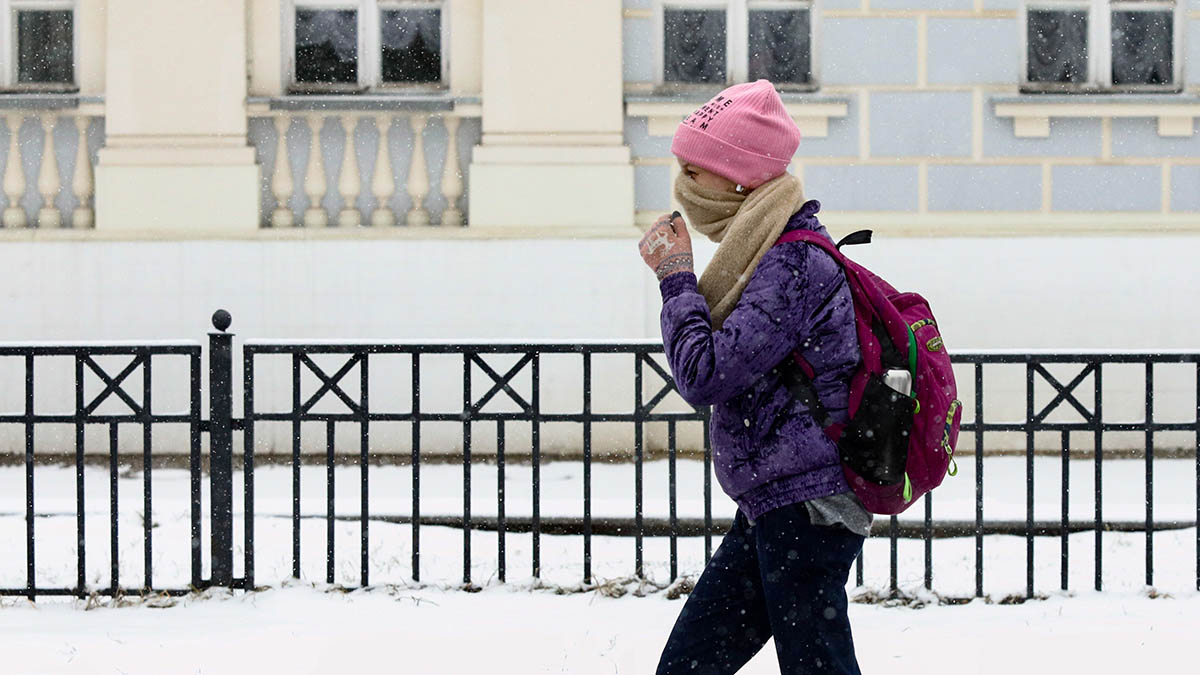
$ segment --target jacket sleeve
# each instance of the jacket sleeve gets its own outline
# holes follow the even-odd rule
[[[811,247],[800,243],[791,243],[772,248],[762,258],[735,308],[719,331],[713,331],[710,313],[704,298],[698,291],[695,274],[679,273],[666,277],[659,286],[663,297],[661,325],[665,350],[678,391],[687,402],[697,406],[721,403],[747,390],[754,382],[776,366],[798,347],[808,332],[815,297],[828,282],[810,278],[808,264],[811,258]]]

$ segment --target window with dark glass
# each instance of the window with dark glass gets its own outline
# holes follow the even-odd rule
[[[1114,85],[1168,85],[1173,83],[1174,19],[1171,11],[1125,11],[1119,10],[1112,13],[1112,79]]]
[[[16,13],[16,30],[17,82],[21,84],[69,84],[74,82],[73,10],[21,10]]]
[[[793,10],[750,10],[749,15],[749,51],[748,80],[767,79],[777,84],[802,84],[812,81],[811,44],[811,12],[806,9]]]
[[[443,51],[444,26],[447,19],[444,0],[284,0],[294,24],[291,84],[299,92],[328,91],[350,93],[374,90],[382,87],[392,91],[412,87],[424,90],[440,89],[446,85],[446,61]]]
[[[664,9],[664,67],[663,78],[664,82],[704,84],[708,83],[721,84],[726,83],[726,15],[723,9]]]
[[[381,78],[384,83],[436,83],[442,80],[441,25],[441,9],[389,9],[381,12]]]
[[[342,9],[331,10],[297,9],[295,25],[295,82],[306,84],[356,84],[358,80],[358,36],[357,11]]]
[[[813,0],[665,0],[662,9],[662,85],[726,85],[731,83],[767,79],[783,88],[812,88],[815,84],[813,57]]]
[[[1126,92],[1151,91],[1178,91],[1181,78],[1178,31],[1182,6],[1174,0],[1028,0],[1025,5],[1023,90],[1035,92],[1075,91]]]
[[[1029,10],[1027,17],[1027,78],[1030,82],[1047,83],[1085,83],[1088,78],[1088,15],[1087,11]]]

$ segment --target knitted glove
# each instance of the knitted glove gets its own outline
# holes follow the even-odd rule
[[[673,274],[683,272],[693,272],[693,256],[690,236],[681,214],[677,211],[671,214],[661,216],[639,242],[639,250],[644,261],[655,273],[659,281]]]

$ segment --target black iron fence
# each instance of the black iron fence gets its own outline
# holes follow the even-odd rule
[[[188,431],[190,511],[191,588],[198,588],[207,583],[201,579],[201,434],[208,425],[201,417],[201,348],[199,344],[113,345],[60,345],[0,346],[0,359],[22,359],[24,412],[0,414],[0,426],[18,425],[24,428],[24,498],[26,584],[23,588],[0,588],[0,595],[24,595],[29,596],[152,593],[183,594],[189,588],[162,588],[154,583],[152,521],[153,506],[151,449],[154,431],[166,425],[185,425]],[[68,587],[45,587],[37,584],[37,497],[35,487],[35,448],[37,429],[64,424],[74,427],[76,583]],[[124,424],[141,428],[143,459],[143,529],[144,572],[141,586],[123,586],[119,570],[118,477],[118,432]],[[110,516],[109,524],[111,572],[108,586],[92,588],[87,581],[85,490],[85,429],[96,426],[106,428],[108,444]],[[34,411],[39,379],[39,363],[53,358],[73,361],[74,411],[55,414]],[[185,412],[170,414],[153,413],[153,365],[167,358],[186,358],[190,397]],[[85,396],[85,376],[89,373],[102,382],[103,388],[97,396]],[[128,360],[114,376],[100,364],[98,359]],[[141,396],[133,397],[127,388],[134,373],[140,371]],[[102,405],[115,399],[120,401],[128,412],[99,412]]]
[[[531,535],[531,577],[542,576],[542,535],[579,537],[582,582],[593,584],[593,539],[617,534],[632,539],[632,574],[639,579],[645,576],[645,539],[667,537],[670,580],[679,576],[679,540],[702,537],[705,562],[711,557],[713,537],[729,526],[727,520],[713,517],[712,472],[707,409],[674,412],[657,410],[674,389],[670,374],[658,359],[662,346],[651,343],[517,344],[462,344],[249,342],[242,349],[242,416],[234,416],[233,352],[228,313],[216,313],[208,351],[208,419],[202,417],[201,347],[197,344],[0,346],[0,358],[23,359],[25,412],[0,415],[0,424],[25,427],[25,586],[0,589],[2,595],[176,594],[211,586],[255,588],[255,477],[256,433],[263,424],[291,425],[291,576],[301,578],[301,498],[302,428],[320,426],[324,431],[325,582],[335,583],[335,524],[349,520],[358,523],[357,585],[371,584],[371,523],[402,523],[411,527],[411,580],[421,581],[422,526],[449,526],[462,529],[462,583],[472,588],[472,532],[495,531],[496,577],[503,583],[508,575],[506,539],[512,531]],[[954,355],[960,377],[969,369],[974,381],[959,382],[970,416],[963,424],[963,436],[974,440],[975,520],[942,521],[933,517],[935,493],[924,497],[922,519],[879,518],[873,533],[888,540],[889,591],[899,591],[899,541],[909,539],[924,541],[924,587],[932,590],[934,540],[974,537],[975,596],[983,596],[985,535],[1024,536],[1026,596],[1035,596],[1035,539],[1059,537],[1061,588],[1068,589],[1071,532],[1094,531],[1094,588],[1101,590],[1105,532],[1145,532],[1144,584],[1154,584],[1156,531],[1194,528],[1200,517],[1200,392],[1200,353],[1049,354],[972,353]],[[71,586],[38,585],[35,483],[35,435],[40,425],[75,425],[77,579]],[[190,584],[166,588],[154,582],[151,435],[164,425],[185,425],[189,437]],[[108,429],[111,573],[107,584],[89,583],[85,573],[84,428],[100,424]],[[142,431],[144,575],[139,586],[121,584],[118,543],[118,430],[121,425],[137,425]],[[632,519],[593,518],[593,427],[607,422],[633,425]],[[576,424],[582,432],[582,518],[541,515],[542,429],[549,424]],[[461,423],[462,517],[421,516],[422,426]],[[372,427],[386,423],[407,423],[411,428],[411,514],[370,512]],[[1144,440],[1145,517],[1136,521],[1105,520],[1103,508],[1104,437],[1113,433],[1139,433]],[[1025,521],[985,519],[984,477],[986,434],[1025,434]],[[1155,435],[1167,432],[1185,432],[1190,440],[1184,455],[1195,457],[1196,519],[1163,521],[1154,519]],[[703,518],[680,518],[677,513],[678,427],[694,423],[703,426]],[[505,509],[506,425],[528,425],[532,499],[530,516],[507,518]],[[1056,433],[1061,445],[1062,506],[1059,520],[1034,520],[1035,436]],[[578,412],[549,412],[542,407],[542,361],[549,355],[578,355],[582,376],[582,406]],[[633,356],[632,411],[613,413],[593,410],[594,359],[613,354]],[[1144,420],[1108,421],[1103,412],[1105,367],[1144,367],[1145,385]],[[74,359],[76,404],[70,414],[35,413],[38,359],[48,355]],[[1184,421],[1158,421],[1155,414],[1155,366],[1163,364],[1187,367],[1197,389],[1195,417]],[[461,358],[462,408],[451,412],[428,411],[422,407],[422,363],[432,356]],[[984,399],[984,366],[1024,367],[1025,405],[1023,420],[991,420]],[[481,423],[495,425],[496,516],[472,516],[473,435]],[[646,518],[644,472],[648,424],[665,424],[669,516]],[[188,359],[188,411],[161,415],[151,409],[152,361],[169,357]],[[371,363],[380,356],[406,356],[411,382],[407,411],[370,400]],[[1073,438],[1089,439],[1094,457],[1094,510],[1087,521],[1071,520],[1068,495]],[[355,514],[337,513],[335,465],[349,453],[336,451],[337,430],[345,425],[357,429],[358,508]],[[266,410],[256,408],[256,375],[264,359],[285,359],[290,366],[290,407]],[[484,408],[502,394],[515,403],[516,411],[495,413]],[[114,376],[96,362],[100,356],[130,359]],[[99,397],[85,398],[85,372],[104,383]],[[130,410],[121,414],[96,414],[102,403],[120,400]],[[1047,405],[1035,406],[1035,386],[1050,386],[1054,393]],[[131,395],[125,385],[140,368],[141,396]],[[1200,530],[1196,531],[1195,586],[1200,590]],[[321,382],[314,393],[302,397],[301,376]],[[484,372],[487,392],[476,398],[471,381]],[[241,472],[235,471],[235,433],[242,433]],[[235,476],[242,478],[240,519],[234,508]],[[523,373],[530,377],[529,393],[524,396],[513,382]],[[208,519],[204,519],[204,461],[208,461]],[[856,563],[856,583],[863,586],[867,554]],[[507,369],[493,367],[496,354],[517,359]],[[663,383],[651,397],[643,394],[651,376]],[[1051,370],[1076,369],[1066,384]],[[235,576],[235,548],[241,547],[241,576]],[[202,434],[208,434],[208,455],[202,456]],[[241,525],[242,541],[234,542],[235,525]],[[1090,378],[1092,391],[1086,396],[1081,386]],[[333,413],[322,402],[338,401]],[[1171,566],[1192,565],[1172,558]]]

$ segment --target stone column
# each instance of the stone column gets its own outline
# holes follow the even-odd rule
[[[634,213],[633,172],[629,150],[623,142],[622,8],[621,0],[483,0],[482,81],[483,135],[481,144],[474,149],[469,190],[471,227],[539,226],[632,228]]]
[[[247,86],[247,0],[173,0],[159,3],[142,0],[107,0],[106,146],[100,150],[95,175],[96,230],[237,232],[259,227],[259,170],[253,148],[247,144]]]

